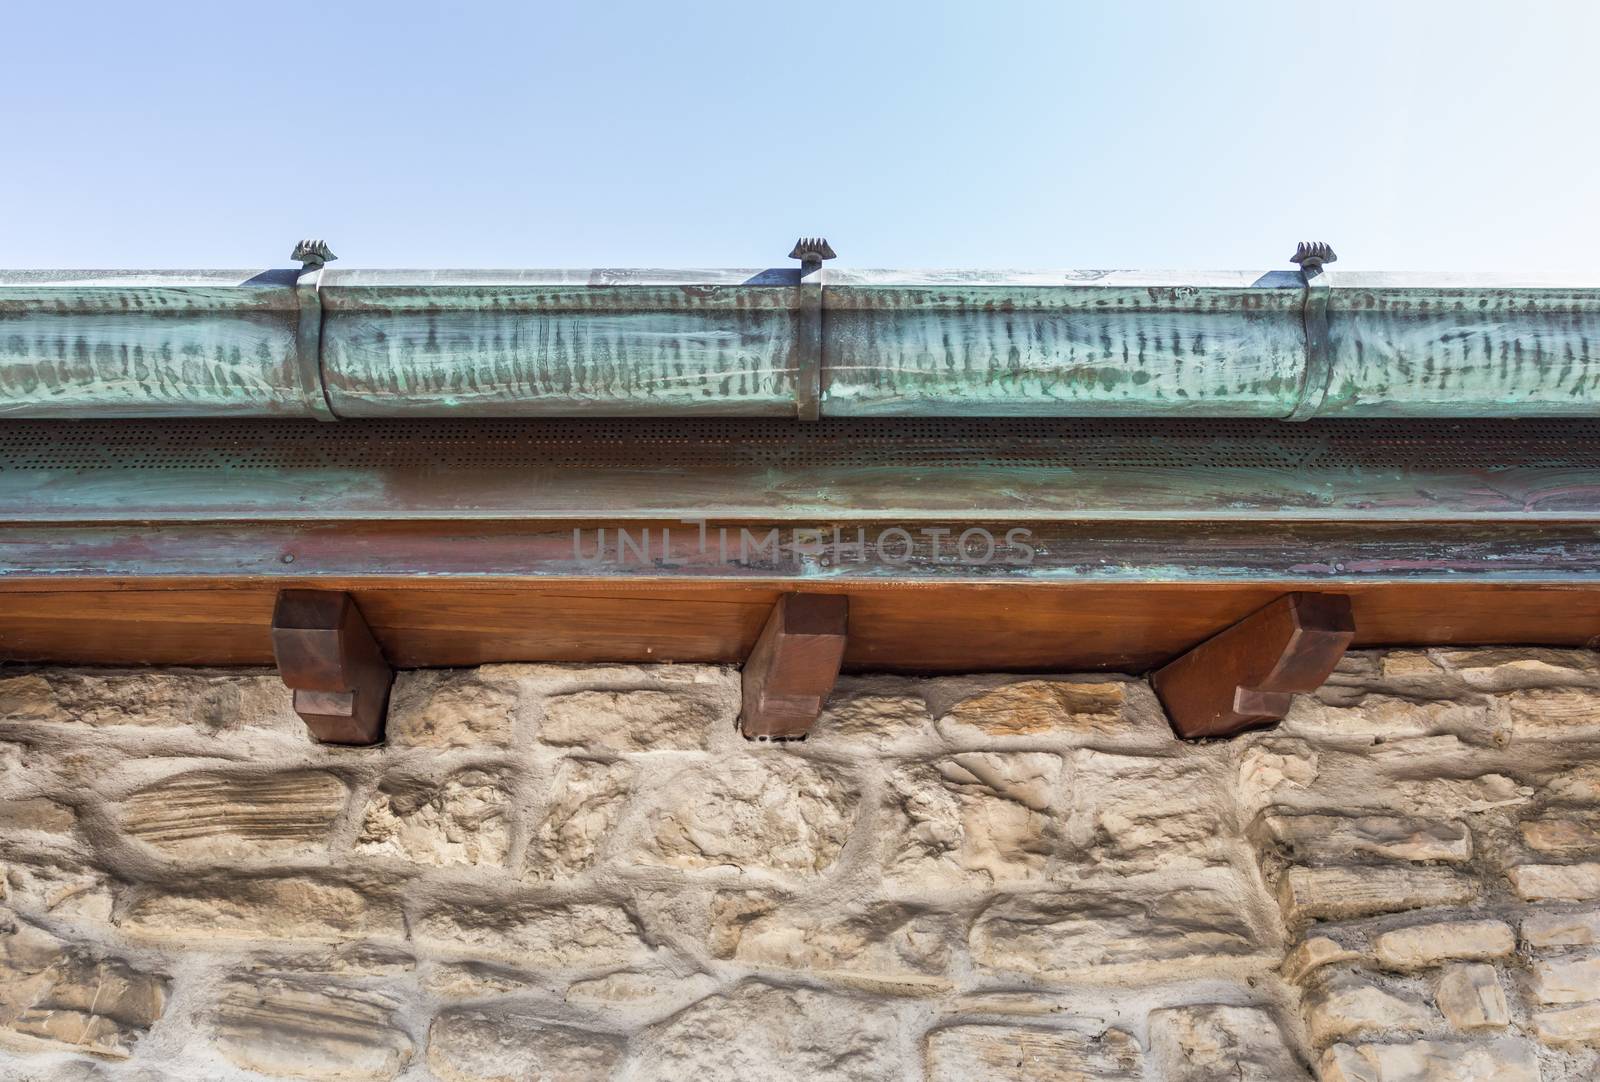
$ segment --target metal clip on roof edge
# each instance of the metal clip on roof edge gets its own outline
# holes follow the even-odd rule
[[[1330,292],[1330,284],[1323,270],[1324,264],[1336,261],[1337,257],[1331,246],[1325,242],[1299,242],[1291,261],[1299,265],[1305,289],[1302,305],[1302,318],[1305,340],[1305,357],[1296,405],[1283,419],[1294,422],[1306,421],[1319,413],[1326,399],[1332,374],[1332,362],[1329,347],[1327,310]]]
[[[323,314],[320,296],[320,285],[325,263],[337,259],[323,239],[303,239],[294,247],[290,258],[303,264],[295,282],[299,312],[296,337],[296,352],[302,395],[310,414],[318,420],[330,422],[339,420],[328,396],[322,358],[322,336]]]
[[[822,270],[823,262],[837,256],[826,238],[818,236],[798,238],[788,258],[800,260],[800,295],[797,317],[795,353],[795,386],[796,418],[801,421],[816,421],[820,419],[821,408],[824,341],[822,294],[823,287]]]

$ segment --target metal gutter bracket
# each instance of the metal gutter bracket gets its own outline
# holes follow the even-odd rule
[[[789,258],[801,260],[799,284],[800,296],[796,317],[795,378],[796,416],[803,421],[819,420],[822,389],[823,345],[822,270],[823,262],[837,257],[827,239],[822,237],[800,237],[789,254]]]
[[[1305,340],[1305,363],[1296,407],[1284,418],[1289,421],[1304,421],[1316,415],[1325,401],[1331,376],[1327,314],[1330,286],[1323,269],[1324,264],[1336,261],[1337,257],[1330,245],[1320,242],[1299,242],[1291,261],[1299,265],[1305,288],[1302,311]]]
[[[290,258],[302,264],[296,283],[296,294],[299,306],[299,318],[296,336],[296,352],[303,396],[311,413],[319,420],[332,422],[338,419],[327,396],[321,356],[321,346],[323,313],[320,297],[320,286],[325,263],[337,259],[323,239],[301,239],[294,248]]]

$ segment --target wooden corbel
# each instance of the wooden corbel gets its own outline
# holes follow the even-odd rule
[[[382,739],[384,720],[393,674],[351,594],[337,591],[283,590],[278,594],[272,621],[272,643],[281,678],[293,691],[293,706],[319,742],[346,745],[373,745]]]
[[[1200,644],[1151,675],[1151,681],[1177,734],[1186,738],[1226,736],[1284,719],[1294,694],[1312,692],[1323,684],[1349,646],[1355,631],[1349,596],[1339,594],[1289,593]]]
[[[809,733],[837,679],[846,645],[848,599],[841,595],[788,593],[780,597],[743,668],[741,731],[747,739],[802,739]]]

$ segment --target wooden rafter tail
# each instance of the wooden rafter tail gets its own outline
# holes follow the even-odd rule
[[[836,681],[841,666],[847,638],[848,600],[845,596],[791,593],[780,596],[744,666],[741,729],[746,739],[802,740],[810,731]]]
[[[1350,598],[1343,594],[1289,593],[1195,647],[1151,675],[1151,681],[1177,734],[1186,738],[1221,737],[1283,720],[1294,694],[1314,691],[1324,683],[1355,637]]]
[[[342,591],[284,590],[277,595],[272,624],[273,649],[281,678],[293,691],[294,708],[320,743],[369,746],[382,740],[386,709],[394,674],[352,596]]]

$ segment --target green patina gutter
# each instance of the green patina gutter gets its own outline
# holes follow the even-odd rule
[[[1600,405],[1600,279],[1325,272],[1325,321],[1301,272],[1046,272],[742,270],[370,271],[315,268],[297,271],[0,271],[0,416],[19,418],[251,417],[362,418],[499,416],[944,417],[1190,416],[1280,418],[1592,416]]]

